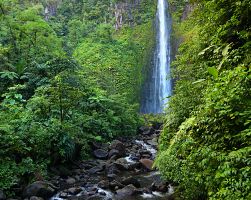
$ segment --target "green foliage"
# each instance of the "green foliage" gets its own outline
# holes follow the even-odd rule
[[[155,13],[155,3],[149,0],[145,0],[132,7],[130,11],[125,6],[123,26],[120,30],[114,31],[115,18],[114,13],[115,2],[110,0],[62,1],[32,1],[0,0],[0,94],[0,188],[10,195],[13,188],[23,186],[36,179],[38,174],[46,177],[49,166],[78,159],[84,159],[89,157],[89,143],[94,140],[106,142],[118,136],[134,134],[140,122],[139,117],[137,113],[141,83],[143,79],[141,72],[148,59],[154,40],[151,21]],[[48,5],[49,13],[43,13]],[[50,13],[51,9],[55,9],[56,13]],[[124,3],[119,0],[115,3]]]
[[[251,172],[250,163],[251,130],[250,123],[251,110],[250,93],[250,32],[250,24],[247,20],[245,12],[251,7],[249,1],[235,2],[223,0],[219,1],[198,1],[192,6],[194,10],[188,19],[178,26],[174,24],[176,33],[182,34],[183,42],[180,46],[178,54],[173,64],[173,76],[176,80],[175,88],[167,109],[164,130],[161,135],[160,152],[156,161],[156,165],[168,180],[178,184],[178,196],[182,199],[224,199],[228,200],[235,199],[250,199]]]

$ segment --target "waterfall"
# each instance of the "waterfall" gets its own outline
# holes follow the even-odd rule
[[[162,113],[164,108],[168,102],[168,98],[171,94],[172,87],[172,83],[170,77],[171,48],[170,33],[171,35],[171,19],[170,15],[168,11],[168,3],[164,0],[158,0],[158,4],[156,20],[156,46],[154,54],[153,62],[152,63],[151,70],[147,79],[144,87],[143,96],[141,104],[141,113]]]

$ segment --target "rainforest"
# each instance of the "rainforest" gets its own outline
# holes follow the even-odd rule
[[[251,16],[251,1],[246,0],[55,0],[0,0],[0,200],[67,200],[140,200],[145,199],[164,200],[251,200]]]

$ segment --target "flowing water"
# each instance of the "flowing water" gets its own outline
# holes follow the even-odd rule
[[[154,54],[154,57],[152,65],[151,70],[148,75],[150,75],[146,81],[143,91],[143,95],[141,106],[141,113],[162,113],[164,108],[168,102],[168,98],[171,94],[172,88],[172,83],[170,77],[171,50],[171,42],[170,38],[171,30],[171,19],[170,15],[168,11],[168,3],[164,0],[158,0],[158,8],[156,20],[156,31],[157,29],[156,38],[156,46]]]

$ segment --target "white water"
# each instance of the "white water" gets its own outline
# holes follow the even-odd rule
[[[154,156],[156,155],[157,151],[155,148],[150,145],[147,144],[143,141],[139,140],[135,140],[136,143],[141,145],[142,147],[148,151]]]
[[[171,50],[170,33],[171,35],[171,18],[168,12],[168,3],[164,0],[158,0],[157,23],[157,28],[156,47],[151,75],[151,77],[147,81],[144,89],[142,103],[141,108],[141,112],[146,113],[162,113],[168,101],[168,97],[171,95],[172,87],[172,83],[170,77]]]

